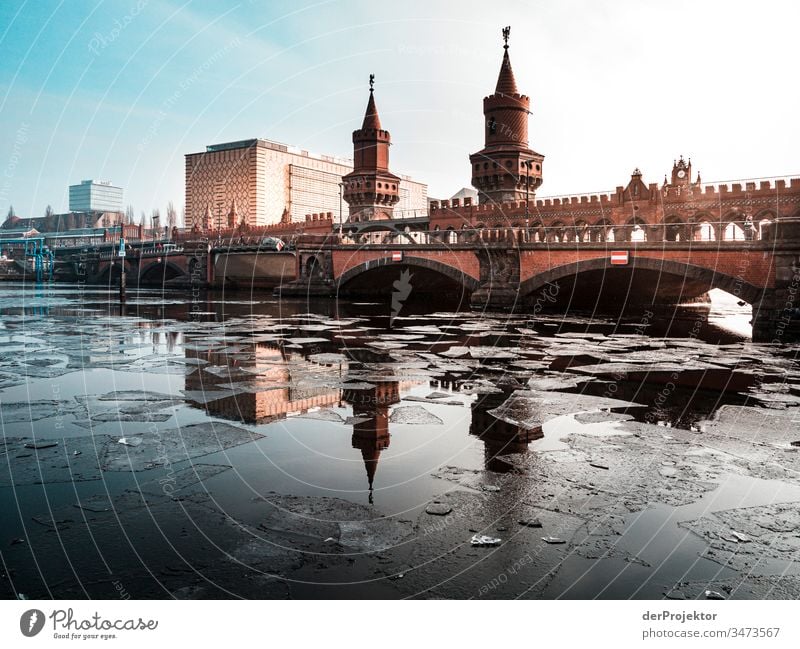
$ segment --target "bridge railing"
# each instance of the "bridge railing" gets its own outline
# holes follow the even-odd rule
[[[424,231],[377,231],[357,233],[333,233],[325,235],[301,235],[296,238],[297,245],[453,245],[499,242],[511,242],[519,244],[646,242],[670,243],[707,242],[731,243],[770,239],[774,237],[773,223],[768,221],[757,223],[746,221],[731,221],[649,224],[641,223],[594,225],[532,225],[528,227],[476,228]]]
[[[166,249],[155,246],[146,248],[133,248],[126,251],[126,256],[134,257],[155,256],[166,256],[180,254],[184,253],[184,247],[180,246]],[[107,260],[119,258],[118,249],[111,252],[103,252],[99,254],[99,260]]]

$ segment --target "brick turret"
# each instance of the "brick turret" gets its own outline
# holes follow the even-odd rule
[[[374,75],[370,75],[370,93],[367,107],[361,128],[353,132],[354,158],[354,170],[343,177],[343,197],[350,207],[349,222],[391,220],[394,206],[399,200],[399,190],[400,178],[389,171],[389,147],[391,143],[390,133],[382,128],[374,97]]]
[[[484,98],[485,136],[485,145],[482,150],[469,156],[472,167],[472,184],[479,192],[479,202],[484,203],[498,203],[518,201],[533,197],[536,190],[542,183],[542,167],[544,156],[528,148],[528,121],[530,98],[519,93],[508,53],[508,37],[511,29],[507,27],[503,29],[504,54],[494,94]]]

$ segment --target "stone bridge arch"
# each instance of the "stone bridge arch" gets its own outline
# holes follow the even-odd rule
[[[438,275],[461,288],[462,294],[472,294],[479,286],[479,280],[457,267],[427,258],[410,255],[406,253],[402,261],[393,261],[391,256],[382,257],[364,262],[346,270],[335,280],[336,292],[347,292],[347,285],[358,279],[374,273],[410,269],[413,273],[415,269],[424,271],[428,274]],[[421,292],[422,287],[418,287],[416,292]]]
[[[645,257],[632,256],[629,264],[624,266],[612,265],[608,257],[588,259],[561,265],[540,273],[521,282],[519,294],[521,298],[532,297],[543,288],[578,276],[585,273],[616,273],[622,269],[629,272],[646,271],[668,278],[679,279],[683,286],[687,283],[697,287],[705,287],[704,292],[716,288],[727,292],[752,305],[757,305],[764,295],[765,287],[759,287],[739,278],[707,268],[682,262]]]
[[[138,274],[138,283],[143,284],[151,283],[160,284],[166,281],[180,277],[185,277],[187,274],[185,269],[172,261],[166,260],[162,260],[161,262],[155,261],[140,266]]]
[[[120,259],[118,258],[110,261],[106,260],[101,261],[97,267],[97,272],[92,275],[90,271],[90,283],[101,284],[117,281],[121,273]],[[129,278],[137,272],[137,265],[134,259],[125,258],[123,262],[125,266],[125,271]],[[79,261],[75,263],[76,267],[76,271],[79,275],[81,270],[77,269],[81,262]]]

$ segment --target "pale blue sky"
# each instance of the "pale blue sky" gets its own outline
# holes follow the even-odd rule
[[[139,211],[183,204],[184,154],[202,150],[206,144],[261,136],[317,152],[351,157],[351,131],[359,125],[366,102],[368,73],[376,74],[376,97],[384,126],[393,133],[392,169],[428,183],[430,196],[445,198],[470,182],[468,155],[482,147],[482,98],[493,91],[502,52],[500,28],[510,23],[512,61],[520,89],[532,98],[531,146],[545,155],[543,195],[610,189],[625,183],[635,165],[642,168],[647,182],[660,182],[678,154],[691,156],[704,181],[800,173],[795,31],[800,10],[790,2],[683,2],[608,1],[448,2],[427,1],[217,2],[196,0],[2,1],[0,10],[0,214],[13,202],[17,215],[40,215],[49,202],[58,212],[67,208],[67,185],[85,178],[108,179],[125,188],[125,201]]]

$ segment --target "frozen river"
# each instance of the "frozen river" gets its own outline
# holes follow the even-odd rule
[[[267,295],[140,291],[121,312],[112,290],[62,285],[40,289],[4,284],[0,286],[0,557],[0,593],[12,597],[306,597],[611,598],[798,597],[800,593],[800,347],[753,344],[747,337],[748,313],[729,300],[688,309],[662,308],[616,318],[446,311],[416,315],[414,304],[392,317],[389,305],[361,302],[280,302]]]

